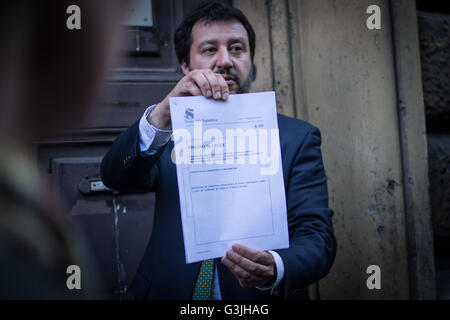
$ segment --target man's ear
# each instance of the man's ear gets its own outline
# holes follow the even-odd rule
[[[188,65],[184,60],[181,65],[182,71],[184,75],[187,75],[190,71],[190,69]]]

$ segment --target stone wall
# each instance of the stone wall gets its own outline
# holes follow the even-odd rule
[[[424,101],[426,116],[428,143],[430,189],[430,196],[434,234],[435,252],[450,251],[450,86],[449,75],[450,53],[450,14],[446,14],[418,11],[418,23],[421,55],[423,90]]]

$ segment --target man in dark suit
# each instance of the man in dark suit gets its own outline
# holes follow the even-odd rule
[[[203,96],[217,100],[226,100],[230,94],[247,92],[255,75],[253,60],[255,49],[255,34],[247,19],[238,9],[219,3],[206,3],[190,11],[177,30],[175,36],[175,46],[184,76],[163,101],[148,108],[142,117],[118,137],[103,160],[101,173],[104,184],[113,189],[133,192],[156,191],[156,205],[153,231],[147,248],[133,283],[133,291],[137,299],[189,299],[193,298],[220,299],[308,299],[307,286],[319,280],[329,272],[335,257],[336,245],[331,219],[333,211],[328,208],[328,197],[325,173],[320,149],[321,139],[318,129],[303,121],[279,115],[278,120],[282,157],[282,167],[286,194],[290,248],[265,252],[251,249],[239,244],[233,245],[223,258],[208,262],[186,264],[185,259],[175,164],[170,160],[174,142],[170,141],[171,127],[168,97],[185,96]]]

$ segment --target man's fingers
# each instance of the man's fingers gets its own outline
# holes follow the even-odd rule
[[[196,70],[191,73],[191,77],[193,84],[197,86],[201,91],[201,95],[202,95],[208,98],[212,96],[213,92],[211,87],[210,82],[208,78],[203,72]]]
[[[250,273],[240,267],[239,265],[235,264],[229,259],[225,256],[221,260],[223,264],[227,267],[238,280],[239,281],[241,286],[245,288],[251,288],[261,284],[264,283],[264,279],[250,274]]]
[[[203,94],[201,90],[195,83],[191,82],[190,82],[186,85],[186,89],[188,93],[192,96],[202,96]]]
[[[234,263],[246,271],[254,275],[265,277],[270,277],[274,274],[271,271],[270,267],[257,263],[254,262],[250,260],[245,257],[240,255],[234,251],[232,250],[231,250],[226,253],[226,257]]]
[[[225,80],[222,75],[214,73],[212,70],[207,69],[205,70],[195,70],[190,72],[187,79],[185,86],[186,91],[193,95],[199,95],[197,94],[192,94],[192,89],[190,85],[193,84],[199,89],[202,95],[208,98],[212,98],[217,100],[220,99],[226,100],[229,96],[229,88]]]
[[[227,100],[229,96],[229,88],[227,83],[224,78],[221,74],[215,74],[222,92],[222,98],[223,100]]]
[[[240,244],[233,244],[231,249],[240,255],[254,262],[256,262],[265,265],[270,265],[272,262],[273,257],[270,253],[256,250],[246,247]]]
[[[217,100],[222,98],[222,94],[220,85],[215,73],[210,70],[206,70],[202,72],[204,73],[203,74],[206,78],[207,79],[212,90],[213,98]]]
[[[242,268],[238,265],[234,263],[229,259],[227,257],[223,257],[222,259],[222,263],[227,266],[234,275],[240,279],[241,279],[245,280],[250,278],[251,276],[251,274]]]

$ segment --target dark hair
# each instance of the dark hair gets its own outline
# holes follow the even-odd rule
[[[184,19],[175,32],[175,46],[176,54],[180,63],[185,62],[189,65],[190,61],[190,48],[192,44],[192,30],[195,23],[200,20],[209,21],[224,21],[236,19],[243,25],[247,32],[250,46],[251,61],[253,62],[255,51],[255,32],[244,14],[238,9],[224,3],[208,1],[210,2],[205,2],[195,7],[189,11]]]

